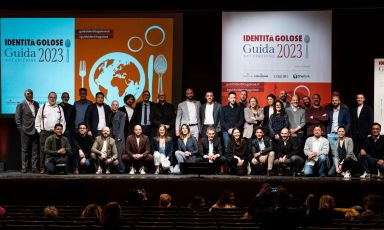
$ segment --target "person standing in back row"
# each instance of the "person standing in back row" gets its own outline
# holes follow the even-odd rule
[[[194,93],[194,91],[190,88],[189,87],[186,91],[186,100],[178,104],[177,114],[176,119],[175,126],[176,136],[180,136],[181,125],[183,124],[187,124],[189,126],[192,136],[196,138],[196,140],[198,140],[201,123],[199,114],[201,105],[200,102],[193,99]]]

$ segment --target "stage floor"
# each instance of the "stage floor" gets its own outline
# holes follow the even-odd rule
[[[262,176],[258,175],[246,176],[218,175],[203,175],[199,178],[197,174],[181,175],[156,175],[150,174],[144,175],[112,174],[106,175],[82,174],[54,175],[13,172],[2,172],[0,176],[0,204],[15,205],[19,204],[38,205],[54,204],[59,205],[82,205],[92,202],[103,203],[113,200],[124,202],[130,189],[145,189],[148,194],[149,204],[156,205],[160,193],[170,193],[175,204],[186,206],[195,194],[203,195],[209,203],[214,203],[225,189],[232,190],[235,194],[238,206],[246,206],[257,193],[263,183],[268,182],[273,186],[283,185],[294,195],[303,200],[310,192],[320,196],[326,193],[334,196],[338,206],[348,205],[351,201],[355,204],[360,204],[364,196],[371,193],[384,194],[384,179],[374,178],[362,180],[358,177],[347,180],[341,177],[324,177]]]

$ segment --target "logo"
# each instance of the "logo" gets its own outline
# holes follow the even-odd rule
[[[293,74],[293,79],[301,79],[310,78],[310,75],[302,74]]]

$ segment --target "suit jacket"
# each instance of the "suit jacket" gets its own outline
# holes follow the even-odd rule
[[[19,131],[29,135],[32,135],[36,133],[35,124],[35,118],[37,114],[39,107],[39,106],[38,102],[34,101],[33,102],[34,107],[35,109],[35,113],[33,114],[26,100],[23,100],[23,101],[19,103],[16,109],[15,117],[15,121],[18,129]]]
[[[140,103],[137,103],[134,110],[133,118],[134,125],[141,125],[141,122],[143,114],[142,112],[143,106],[143,102],[138,102]],[[154,103],[150,101],[148,102],[150,107],[149,112],[149,118],[148,122],[150,122],[152,126],[153,124],[154,117],[155,113],[155,110]]]
[[[221,131],[221,123],[220,119],[221,111],[221,107],[222,107],[220,103],[214,102],[213,111],[213,117],[215,129],[216,133],[217,133]],[[202,126],[204,125],[205,115],[205,111],[207,103],[203,103],[205,104],[201,105],[200,112],[201,122]]]
[[[204,155],[208,155],[209,149],[209,142],[207,137],[204,137],[200,139],[200,143],[199,144],[198,143],[199,153],[202,158]],[[213,154],[219,154],[219,156],[222,156],[223,154],[221,141],[219,138],[215,137],[213,140]]]
[[[350,116],[349,109],[345,107],[340,105],[340,107],[338,119],[338,126],[344,126],[345,128],[346,133],[348,133],[350,129],[351,125],[351,120]],[[333,114],[333,107],[330,107],[327,112],[328,112],[328,121],[327,132],[328,134],[331,133],[332,124]]]
[[[329,143],[327,139],[321,136],[319,141],[320,141],[319,149],[318,154],[319,155],[321,155],[322,154],[327,156],[329,151]],[[316,137],[314,136],[307,138],[306,143],[305,141],[304,153],[306,156],[307,157],[310,155],[312,151],[313,143],[315,141]],[[314,159],[317,160],[317,157]]]
[[[260,146],[258,141],[257,138],[255,138],[251,139],[249,143],[250,143],[250,147],[249,148],[251,152],[249,152],[253,155],[261,151],[261,155],[265,155],[269,154],[269,152],[273,151],[273,146],[272,141],[269,137],[265,136],[263,138],[263,142],[265,146],[264,150],[262,151],[260,150]]]
[[[176,116],[174,107],[172,104],[165,102],[163,106],[161,103],[156,103],[154,107],[155,107],[155,115],[153,118],[153,126],[154,124],[156,130],[158,129],[161,124],[168,125],[170,126],[168,130],[168,134],[172,137],[173,132],[175,128],[175,124]]]
[[[350,158],[355,161],[357,161],[357,159],[353,151],[353,147],[354,147],[352,138],[348,137],[345,137],[344,141],[344,145],[346,150],[346,158]],[[338,165],[340,161],[339,157],[338,156],[337,151],[339,143],[339,138],[335,143],[336,152],[336,156],[333,156],[334,161],[334,165]],[[331,152],[332,154],[332,151]]]
[[[87,124],[93,135],[94,135],[97,133],[99,120],[99,116],[97,107],[96,103],[93,104],[88,106],[88,107],[85,114],[85,121]],[[109,106],[105,104],[103,104],[105,115],[106,125],[108,125],[108,119],[110,116],[111,110]]]
[[[111,119],[112,115],[113,112],[112,111],[108,120],[109,121],[107,124],[111,123],[111,137],[116,140],[121,140],[125,142],[124,127],[125,129],[126,114],[120,111],[117,111],[113,117],[112,121]]]
[[[175,124],[175,127],[176,131],[179,131],[182,124],[191,124],[189,116],[189,113],[187,103],[188,102],[184,101],[178,104],[177,113]],[[195,105],[196,113],[196,117],[198,125],[199,131],[201,127],[200,115],[199,117],[200,105],[201,107],[201,105],[199,101],[194,100],[192,101]]]
[[[133,155],[138,153],[143,154],[144,158],[149,154],[151,154],[150,142],[148,137],[147,136],[142,134],[140,137],[139,143],[139,147],[137,144],[136,136],[134,134],[130,135],[129,135],[126,141],[125,155],[126,154],[128,154],[131,158]]]
[[[353,108],[351,113],[352,123],[352,136],[354,140],[359,139],[365,139],[369,135],[371,130],[371,126],[373,122],[373,112],[371,107],[363,105],[359,117],[357,117],[357,108]]]
[[[196,138],[192,136],[191,136],[187,139],[187,143],[185,145],[184,142],[180,137],[178,140],[178,150],[182,151],[183,152],[188,151],[192,153],[192,156],[197,156],[199,157],[200,155],[198,150],[198,146]]]
[[[56,138],[55,134],[53,134],[46,139],[44,147],[44,153],[48,155],[48,159],[46,160],[49,160],[54,157],[58,157],[63,155],[58,153],[57,154]],[[71,148],[68,138],[67,138],[64,136],[62,136],[61,139],[61,147],[64,148],[65,148],[67,157],[72,155]]]
[[[247,108],[244,108],[244,115],[245,121],[244,126],[243,137],[247,138],[251,138],[254,134],[254,126],[260,126],[263,124],[264,116],[264,112],[262,108],[259,108],[257,111],[257,116],[255,117],[254,115],[252,111],[249,107],[245,107]],[[255,120],[251,119],[251,117],[254,117],[257,119]]]
[[[130,121],[129,118],[126,108],[124,107],[126,106],[121,106],[123,107],[119,107],[119,111],[124,112],[126,116],[125,117],[125,125],[124,129],[125,139],[129,136],[128,135],[132,134],[134,125],[133,113]],[[133,109],[134,111],[134,108]]]
[[[167,137],[167,140],[165,146],[165,155],[170,157],[171,158],[172,158],[173,152],[173,141],[171,137]],[[153,151],[159,151],[159,141],[157,141],[156,137],[154,137],[151,142],[151,146]]]
[[[111,158],[114,160],[118,159],[118,153],[115,140],[113,138],[109,137],[107,140],[107,149],[106,154],[107,152],[107,158]],[[102,152],[101,151],[103,146],[104,140],[102,137],[103,136],[97,136],[95,140],[91,149],[91,152],[96,154],[98,156],[102,154]]]
[[[376,142],[374,141],[373,136],[368,137],[365,141],[363,145],[363,149],[365,150],[367,154],[374,158],[379,159],[383,159],[384,161],[384,135],[380,135]]]
[[[300,146],[299,146],[295,143],[291,137],[289,137],[289,138],[286,142],[286,144],[284,144],[284,142],[281,138],[278,142],[276,150],[276,158],[278,158],[286,156],[287,159],[295,155],[299,155],[299,150]]]
[[[263,108],[264,116],[263,127],[265,136],[270,136],[269,131],[269,124],[270,120],[269,113],[269,108],[270,106],[268,105]]]

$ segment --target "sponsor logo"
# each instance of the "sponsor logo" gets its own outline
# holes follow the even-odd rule
[[[293,79],[303,79],[310,78],[310,75],[306,74],[293,74]]]

